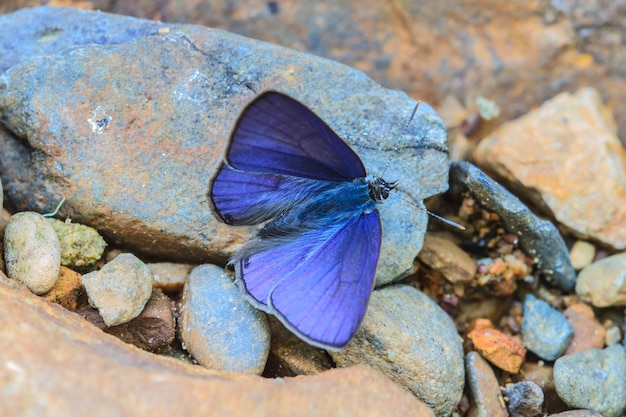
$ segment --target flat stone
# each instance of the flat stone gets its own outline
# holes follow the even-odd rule
[[[576,284],[576,293],[580,296],[582,300],[589,302],[596,307],[626,306],[626,255],[625,253],[610,256],[593,263],[587,267],[580,271]]]
[[[200,265],[192,270],[185,284],[181,303],[179,325],[179,335],[188,352],[203,366],[211,369],[260,375],[264,370],[268,357],[270,342],[270,328],[266,314],[254,308],[247,302],[229,274],[221,268],[214,265]]]
[[[626,229],[622,226],[626,220],[626,153],[616,133],[616,127],[610,109],[604,106],[598,92],[592,88],[584,88],[575,93],[561,93],[517,120],[508,122],[480,143],[473,155],[477,164],[517,191],[518,195],[531,200],[536,205],[552,214],[560,224],[581,238],[599,241],[618,250],[626,249]]]
[[[476,351],[491,363],[501,369],[513,374],[518,373],[525,359],[526,350],[519,342],[496,329],[486,328],[481,328],[471,331],[468,335],[469,339],[471,340]]]
[[[99,330],[74,313],[40,299],[0,273],[0,344],[5,360],[0,368],[0,377],[3,382],[0,397],[4,416],[54,416],[123,415],[165,417],[177,416],[204,417],[208,416],[257,417],[284,415],[303,417],[343,415],[368,416],[395,415],[409,417],[432,417],[433,413],[413,396],[371,368],[361,367],[334,370],[313,376],[272,379],[214,371],[143,351]]]
[[[622,346],[614,345],[603,350],[595,349],[561,357],[554,363],[554,378],[556,389],[559,395],[570,407],[590,409],[596,411],[606,417],[619,417],[626,408],[626,352]]]
[[[464,372],[462,342],[450,317],[433,301],[426,295],[412,287],[404,285],[393,285],[376,290],[372,294],[365,317],[353,339],[340,352],[328,352],[337,365],[343,367],[358,364],[366,364],[380,371],[412,393],[425,403],[439,416],[449,416],[461,398],[464,384]]]
[[[453,242],[443,238],[427,234],[424,239],[424,246],[418,255],[418,259],[432,269],[439,272],[451,283],[465,283],[470,282],[474,279],[476,272],[476,262],[464,251]]]
[[[125,323],[104,329],[106,332],[115,336],[127,343],[132,344],[140,348],[148,351],[157,352],[165,348],[173,342],[175,336],[176,324],[171,308],[171,300],[158,289],[153,289],[151,296],[141,313],[135,318]]]
[[[542,390],[538,385],[531,381],[524,381],[513,384],[507,384],[502,394],[508,398],[507,408],[509,412],[509,417],[535,417],[542,414],[542,408],[544,400],[544,394]]]
[[[42,295],[42,298],[48,301],[59,305],[70,311],[76,311],[76,309],[87,304],[87,297],[85,289],[82,284],[81,280],[82,276],[78,273],[61,265],[58,279],[52,289],[46,293]]]
[[[491,367],[477,352],[469,352],[465,357],[465,366],[466,370],[468,387],[470,392],[472,403],[471,407],[468,413],[468,417],[508,417],[506,406],[500,390],[499,384]]]
[[[574,334],[572,339],[567,349],[564,354],[566,355],[580,352],[591,349],[600,349],[604,347],[606,330],[595,318],[593,310],[587,305],[582,303],[577,303],[567,308],[563,313],[566,318],[572,327]]]
[[[527,294],[524,303],[524,320],[522,328],[523,341],[526,348],[545,360],[554,360],[560,357],[566,350],[573,336],[573,331],[571,326],[561,312],[553,308],[546,302],[535,297],[531,294]]]
[[[165,292],[172,293],[180,292],[183,288],[187,278],[194,265],[190,264],[185,264],[165,262],[159,262],[155,263],[148,263],[146,264],[152,273],[153,279],[153,287],[161,289]]]
[[[402,132],[416,103],[404,93],[385,89],[358,71],[328,60],[213,29],[186,25],[169,25],[154,36],[142,36],[114,45],[85,45],[23,60],[0,76],[0,108],[5,126],[20,137],[0,133],[0,143],[5,190],[14,205],[49,212],[63,196],[67,198],[58,216],[72,215],[73,221],[90,226],[120,245],[166,260],[225,263],[257,230],[250,227],[229,227],[213,217],[206,200],[210,176],[220,162],[232,128],[243,108],[262,91],[278,90],[299,99],[328,123],[360,155],[369,173],[380,173],[399,182],[393,198],[380,207],[384,233],[376,280],[382,284],[412,271],[414,257],[419,253],[427,223],[426,211],[405,202],[420,204],[425,197],[445,191],[448,168],[445,128],[433,109],[423,102],[406,132]],[[58,13],[54,8],[35,10],[32,32],[52,27],[62,34],[97,15],[101,28],[111,19],[111,30],[117,30],[123,18],[102,13],[78,11]],[[19,37],[11,35],[12,49],[19,49]],[[341,89],[325,90],[319,85],[342,85]],[[154,33],[154,22],[146,21],[147,31]],[[101,35],[104,44],[109,40],[106,29]],[[137,19],[125,18],[135,27]],[[391,151],[394,163],[388,165]]]
[[[476,199],[480,206],[499,215],[506,230],[515,234],[519,237],[519,244],[526,254],[534,260],[540,274],[548,283],[566,291],[572,290],[576,282],[576,273],[570,262],[568,250],[557,228],[550,221],[541,220],[516,197],[473,165],[467,162],[456,162],[451,165],[450,174],[451,195],[459,195],[468,190]]]
[[[122,253],[106,264],[100,270],[91,272],[82,276],[82,282],[87,292],[89,303],[98,310],[107,326],[113,326],[128,322],[139,315],[150,298],[152,291],[152,279],[151,272],[143,262],[133,255],[128,253]]]
[[[20,212],[11,216],[5,230],[4,239],[4,259],[6,263],[6,270],[9,277],[24,283],[34,294],[43,294],[51,290],[58,279],[61,259],[61,251],[58,238],[53,228],[40,213],[30,212]]]

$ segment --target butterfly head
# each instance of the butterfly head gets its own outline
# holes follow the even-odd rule
[[[389,182],[385,181],[383,178],[371,176],[368,176],[366,179],[369,189],[369,196],[374,202],[379,203],[388,198],[391,190],[397,186],[397,181]]]

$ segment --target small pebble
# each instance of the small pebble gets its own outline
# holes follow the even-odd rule
[[[626,306],[626,253],[619,254],[610,256],[593,263],[580,271],[576,284],[576,293],[585,301],[590,302],[594,307]]]
[[[418,255],[418,260],[422,262],[432,269],[441,273],[447,281],[454,284],[471,282],[474,278],[476,273],[476,262],[465,252],[453,242],[444,238],[430,234],[426,234],[424,240],[424,244],[422,249]]]
[[[503,393],[508,399],[508,405],[509,417],[535,417],[542,414],[542,408],[544,400],[544,394],[540,386],[531,381],[524,381],[513,384],[507,384]]]
[[[98,310],[107,326],[113,326],[128,322],[139,315],[150,298],[152,291],[152,276],[150,271],[144,263],[132,254],[122,253],[105,265],[99,270],[83,275],[82,282],[87,292],[89,303]]]
[[[526,349],[514,339],[498,330],[494,329],[485,328],[474,330],[467,335],[472,340],[475,350],[491,363],[501,369],[513,374],[518,373],[524,361]]]
[[[175,320],[171,308],[170,300],[160,289],[153,289],[152,294],[143,311],[134,319],[120,325],[107,328],[106,332],[115,336],[127,343],[132,344],[142,349],[149,351],[156,352],[166,347],[173,342],[175,335]]]
[[[591,409],[600,413],[605,417],[619,417],[626,408],[626,352],[622,346],[614,345],[602,350],[598,349],[589,350],[575,354],[561,357],[554,363],[554,379],[556,389],[559,395],[570,407]]]
[[[4,256],[8,278],[15,279],[23,283],[34,293],[39,295],[47,292],[52,289],[59,276],[61,257],[61,251],[58,238],[51,225],[39,213],[31,212],[23,212],[12,215],[5,230],[4,241]]]
[[[526,348],[533,352],[538,356],[546,360],[555,360],[565,352],[573,336],[573,331],[571,326],[561,312],[553,308],[546,302],[535,297],[531,294],[527,294],[524,303],[524,320],[522,328],[523,341]]]
[[[465,358],[465,366],[467,377],[467,383],[472,399],[472,404],[468,415],[474,417],[508,417],[508,415],[498,382],[492,369],[488,363],[476,352],[469,352]]]
[[[61,305],[61,306],[70,311],[76,311],[77,308],[87,304],[87,300],[85,288],[83,287],[80,274],[64,266],[61,266],[58,280],[50,291],[42,295],[43,298],[50,302]]]
[[[340,352],[329,352],[338,367],[346,367],[360,364],[364,364],[378,370],[425,402],[437,415],[446,416],[451,414],[462,395],[464,382],[464,371],[462,341],[450,316],[429,297],[411,286],[395,284],[378,289],[373,291],[364,319],[353,339]]]
[[[96,230],[90,227],[68,221],[63,221],[49,217],[48,220],[54,229],[59,239],[61,248],[61,265],[76,268],[83,271],[93,269],[92,266],[101,258],[106,247],[106,243]]]
[[[619,343],[622,337],[621,332],[618,326],[612,326],[607,329],[606,328],[605,342],[607,346],[611,346]]]
[[[244,298],[240,290],[226,271],[214,265],[206,265],[196,266],[190,273],[184,286],[179,324],[179,333],[184,345],[189,352],[202,366],[211,369],[233,372],[240,372],[260,375],[264,370],[268,356],[270,344],[270,327],[266,314],[252,307]]]
[[[590,349],[600,349],[604,347],[605,339],[605,329],[595,318],[593,310],[587,305],[582,303],[578,303],[567,308],[563,313],[566,318],[572,327],[574,335],[565,353],[566,355],[581,352]]]
[[[570,251],[570,258],[572,265],[576,270],[580,270],[586,267],[592,263],[596,254],[596,250],[595,246],[590,243],[581,240],[577,240],[573,245]]]
[[[194,265],[188,264],[164,262],[160,262],[158,263],[148,263],[147,265],[153,275],[153,286],[162,290],[168,293],[175,293],[181,291],[188,276]]]

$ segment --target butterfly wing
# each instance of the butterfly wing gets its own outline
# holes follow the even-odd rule
[[[302,194],[315,192],[313,180],[335,181],[352,179],[365,176],[365,170],[360,159],[348,145],[333,132],[331,128],[304,105],[286,95],[276,92],[267,92],[260,95],[246,107],[236,123],[226,155],[226,162],[219,167],[210,184],[209,199],[214,212],[226,223],[235,225],[256,224],[274,217],[291,205],[296,204]]]
[[[355,333],[364,315],[373,286],[381,239],[381,226],[378,212],[374,211],[368,214],[356,216],[345,223],[329,229],[311,231],[283,244],[238,260],[236,266],[238,282],[242,285],[256,307],[273,314],[293,332],[308,343],[325,349],[336,350],[344,346]]]

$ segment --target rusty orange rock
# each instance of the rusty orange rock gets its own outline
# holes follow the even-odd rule
[[[580,352],[591,349],[600,349],[604,347],[606,330],[595,318],[592,308],[582,302],[571,306],[564,311],[564,315],[574,330],[574,335],[567,349],[564,354],[566,355]]]
[[[468,338],[473,342],[475,350],[482,356],[494,365],[501,369],[513,374],[518,373],[525,359],[526,349],[514,339],[496,329],[484,328],[474,330],[468,334]]]

